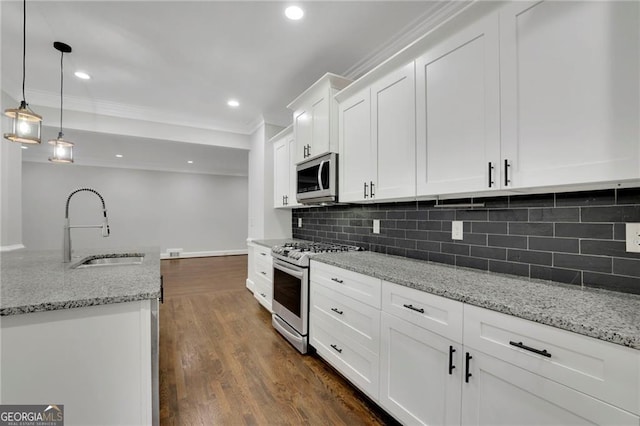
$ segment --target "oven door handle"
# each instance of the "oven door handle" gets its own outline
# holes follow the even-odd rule
[[[299,279],[303,279],[304,275],[304,270],[294,269],[281,262],[274,258],[273,262],[273,266],[274,268],[293,276]]]

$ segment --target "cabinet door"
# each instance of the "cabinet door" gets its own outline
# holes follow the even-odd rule
[[[287,197],[289,197],[290,185],[289,179],[290,177],[290,164],[289,145],[285,138],[274,143],[274,208],[282,207],[287,205]]]
[[[462,384],[461,346],[425,329],[383,312],[381,320],[381,349],[380,362],[381,368],[380,381],[381,385],[380,396],[381,405],[405,424],[444,425],[460,424],[460,407]],[[450,367],[450,350],[451,354],[451,370]]]
[[[416,61],[417,159],[417,195],[423,195],[456,193],[486,190],[499,184],[500,134],[498,17],[495,13],[436,45]],[[490,178],[489,173],[490,165],[494,167]]]
[[[330,151],[330,102],[334,100],[329,97],[329,89],[322,91],[322,94],[315,98],[311,104],[312,138],[308,152],[307,151],[308,157],[319,155]]]
[[[368,88],[342,102],[339,106],[339,183],[339,201],[344,202],[353,202],[370,200],[370,183],[373,179],[371,168],[374,154],[371,147],[371,123],[370,92]]]
[[[374,183],[375,187],[370,190],[376,200],[409,197],[415,196],[415,155],[416,149],[415,126],[415,75],[414,62],[411,62],[372,85],[371,90],[373,161],[372,169],[378,173],[370,178]]]
[[[289,158],[289,183],[287,204],[291,207],[300,205],[296,198],[297,194],[297,177],[296,164],[297,146],[295,138],[291,133],[287,139]]]
[[[465,356],[468,351],[472,357],[469,361],[469,371],[471,375],[467,382],[463,382],[462,425],[536,425],[640,425],[639,417],[572,389],[485,354],[465,347]]]
[[[296,141],[296,164],[305,160],[307,156],[308,148],[312,142],[313,136],[312,116],[311,111],[307,108],[304,107],[294,112],[294,137]]]
[[[502,136],[504,159],[510,163],[510,178],[514,187],[527,187],[629,179],[639,177],[640,117],[639,61],[640,49],[640,3],[636,2],[515,2],[502,9],[500,16]]]

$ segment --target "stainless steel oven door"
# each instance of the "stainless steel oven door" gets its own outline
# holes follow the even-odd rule
[[[273,313],[281,318],[299,334],[302,336],[307,336],[308,320],[308,301],[309,293],[308,268],[299,267],[273,258],[274,275],[273,273],[273,300],[272,305]]]

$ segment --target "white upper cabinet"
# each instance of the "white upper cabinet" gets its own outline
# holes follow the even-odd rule
[[[287,206],[292,207],[300,206],[301,205],[297,200],[297,175],[296,164],[297,146],[296,141],[294,137],[293,132],[290,132],[287,138],[288,149],[289,159],[288,163],[289,167],[289,188],[287,202]]]
[[[289,158],[289,146],[285,139],[276,141],[273,146],[274,150],[274,208],[282,207],[286,206],[286,198],[289,192],[290,175]]]
[[[406,65],[390,73],[359,92],[340,100],[339,110],[340,184],[340,201],[347,202],[377,201],[415,197],[415,78],[414,61]]]
[[[417,148],[417,195],[424,196],[468,193],[472,194],[495,189],[508,190],[548,187],[567,188],[571,185],[638,180],[640,176],[640,3],[636,2],[512,2],[455,31],[449,28],[449,36],[433,43],[416,62]]]
[[[368,199],[370,194],[369,186],[372,173],[373,153],[371,145],[371,123],[370,90],[367,88],[343,101],[339,105],[339,190],[339,201],[344,202],[354,202]]]
[[[296,173],[294,160],[295,150],[295,140],[293,134],[293,128],[290,126],[272,138],[274,153],[273,159],[274,163],[274,208],[287,207],[292,207],[300,205],[296,200]]]
[[[640,3],[636,2],[515,2],[502,9],[500,15],[501,105],[503,156],[510,164],[510,177],[514,187],[526,187],[638,179],[640,171],[640,87]]]
[[[417,160],[417,195],[432,195],[486,190],[500,186],[500,126],[498,17],[494,13],[435,45],[416,60]]]
[[[333,74],[327,73],[296,99],[287,106],[293,111],[293,118],[294,136],[297,145],[296,156],[296,163],[300,163],[306,159],[330,152],[338,152],[337,103],[333,97],[337,92],[350,84],[351,80]]]
[[[408,64],[384,77],[371,86],[372,138],[375,159],[374,168],[378,172],[374,178],[374,186],[370,193],[376,200],[415,197],[416,143],[415,120],[415,76],[414,61]]]

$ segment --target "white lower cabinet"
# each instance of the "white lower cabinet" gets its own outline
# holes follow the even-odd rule
[[[447,425],[460,423],[461,378],[462,370],[460,359],[463,346],[395,316],[383,312],[381,323],[381,343],[380,405],[400,421],[406,424]]]
[[[468,425],[632,425],[640,425],[640,417],[578,391],[481,352],[466,348],[465,356],[470,355],[468,374],[472,376],[463,384],[462,401],[462,425]]]
[[[309,329],[310,342],[318,354],[372,399],[377,400],[379,388],[380,307],[380,280],[331,266],[312,262],[311,269]],[[351,296],[366,293],[366,297],[357,300]]]
[[[273,266],[271,253],[269,248],[252,243],[248,243],[248,248],[249,255],[248,264],[248,269],[247,288],[253,292],[255,298],[270,312],[272,312],[273,286],[272,282],[273,276]]]
[[[320,356],[399,421],[408,425],[548,425],[640,425],[640,351],[564,330],[467,304],[314,261],[311,266],[310,342]]]

